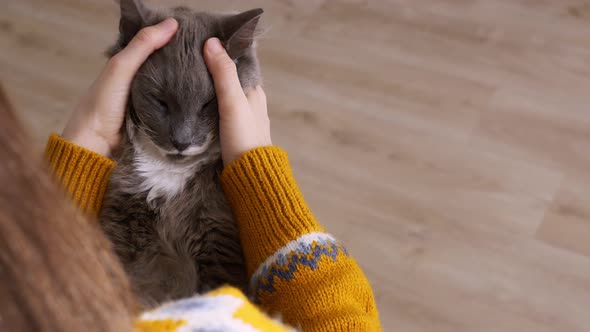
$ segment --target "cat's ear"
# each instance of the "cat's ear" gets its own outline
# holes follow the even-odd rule
[[[257,8],[225,18],[222,22],[222,40],[227,51],[230,57],[235,60],[242,56],[253,44],[255,36],[257,24],[263,12],[262,8]]]
[[[121,40],[124,45],[128,44],[140,29],[144,27],[149,13],[149,9],[144,4],[142,0],[119,0],[121,13],[119,28]]]

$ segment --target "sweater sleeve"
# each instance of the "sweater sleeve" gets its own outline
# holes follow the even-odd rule
[[[76,145],[63,139],[58,135],[52,133],[45,150],[45,157],[48,161],[51,169],[56,177],[62,184],[78,206],[82,210],[92,216],[97,216],[100,210],[108,183],[110,174],[116,163],[110,159],[92,151]]]
[[[287,323],[307,331],[380,331],[380,326],[377,309],[370,285],[359,266],[342,245],[320,226],[305,203],[292,174],[286,152],[276,147],[266,147],[251,150],[226,167],[222,175],[222,185],[235,215],[239,228],[250,280],[250,291],[254,301],[271,314],[279,313]]]

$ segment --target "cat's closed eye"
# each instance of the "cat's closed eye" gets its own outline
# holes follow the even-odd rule
[[[211,106],[215,104],[217,100],[216,99],[215,97],[214,97],[202,106],[202,109],[207,109]]]
[[[201,109],[203,110],[204,114],[205,114],[209,115],[214,113],[217,112],[217,100],[214,96],[213,98],[203,105]]]
[[[168,105],[165,101],[161,100],[163,99],[155,98],[156,101],[159,106],[160,109],[163,114],[168,114]]]
[[[217,119],[217,114],[218,110],[217,105],[217,101],[216,97],[213,97],[213,98],[204,104],[201,108],[200,114],[198,115],[200,119],[209,122],[215,122]]]

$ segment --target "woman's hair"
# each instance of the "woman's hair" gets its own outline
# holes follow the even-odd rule
[[[64,191],[50,175],[41,157],[34,152],[31,141],[10,105],[0,83],[0,331],[131,331],[135,305],[133,296],[121,265],[111,251],[109,243],[96,225],[83,216],[70,201]]]

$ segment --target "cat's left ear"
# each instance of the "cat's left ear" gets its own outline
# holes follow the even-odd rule
[[[140,29],[144,27],[148,16],[150,13],[149,9],[145,6],[142,0],[119,0],[121,13],[120,24],[119,28],[122,44],[123,47],[127,45]]]
[[[258,8],[225,18],[221,23],[222,33],[221,39],[230,57],[235,60],[244,55],[249,48],[253,45],[257,25],[260,18],[264,11],[260,8]]]

